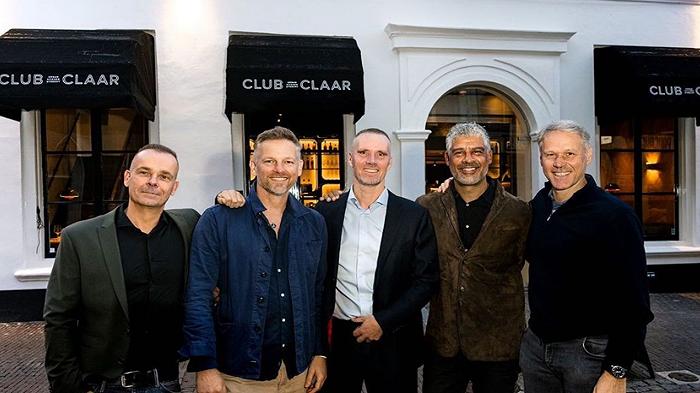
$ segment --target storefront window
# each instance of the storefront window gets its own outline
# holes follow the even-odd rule
[[[678,122],[676,118],[663,117],[626,119],[613,121],[600,121],[601,148],[601,183],[605,190],[615,195],[635,209],[643,225],[645,240],[679,240],[678,225],[679,205],[677,190],[679,186],[678,165]]]
[[[122,180],[122,175],[137,150],[147,143],[147,123],[144,117],[130,109],[49,109],[41,111],[41,124],[44,192],[43,215],[45,225],[46,257],[53,257],[60,242],[62,229],[69,224],[104,213],[114,208],[128,199],[128,194]]]
[[[432,131],[426,142],[426,192],[433,190],[445,179],[451,176],[449,169],[444,160],[445,138],[451,127],[456,123],[475,122],[483,126],[487,131],[491,140],[493,159],[488,174],[491,178],[499,180],[506,190],[525,199],[529,199],[530,181],[529,150],[529,141],[522,117],[514,105],[502,93],[487,87],[467,85],[452,89],[437,101],[432,110],[427,121],[426,128]]]

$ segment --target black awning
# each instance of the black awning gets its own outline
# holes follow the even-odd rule
[[[98,108],[129,107],[137,110],[150,120],[154,119],[156,100],[155,90],[154,41],[153,36],[143,31],[127,30],[35,30],[13,29],[0,36],[0,115],[18,120],[22,109],[29,110],[51,108]]]
[[[229,39],[226,79],[226,114],[230,120],[231,113],[288,113],[292,114],[309,113],[342,114],[353,113],[356,122],[364,113],[364,97],[363,74],[360,51],[354,39],[345,37],[302,36],[249,34],[232,34]]]
[[[595,113],[600,118],[615,118],[642,115],[653,115],[683,117],[700,117],[700,49],[685,48],[609,46],[594,49],[595,88]]]

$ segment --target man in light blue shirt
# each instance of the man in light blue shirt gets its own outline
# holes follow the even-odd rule
[[[422,362],[423,327],[421,309],[428,301],[437,288],[438,278],[437,253],[434,231],[427,210],[413,202],[393,194],[385,187],[385,177],[391,165],[390,138],[380,129],[366,129],[357,134],[347,158],[353,170],[353,184],[351,189],[334,202],[320,202],[316,208],[325,218],[328,229],[328,270],[325,301],[328,314],[333,314],[331,348],[328,361],[329,373],[326,391],[336,393],[360,393],[364,381],[368,392],[417,392],[417,368]]]
[[[373,290],[376,267],[385,220],[389,193],[386,187],[375,202],[371,203],[367,209],[362,208],[352,188],[349,192],[347,205],[345,210],[340,247],[340,259],[338,265],[334,317],[346,320],[359,316],[372,314]]]

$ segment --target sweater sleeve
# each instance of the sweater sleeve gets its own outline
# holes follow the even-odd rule
[[[601,305],[605,307],[613,307],[610,330],[609,339],[604,366],[611,365],[619,365],[629,369],[637,354],[643,346],[646,332],[646,325],[654,318],[650,308],[649,296],[646,272],[646,259],[641,224],[635,213],[628,209],[621,209],[613,216],[609,226],[610,230],[607,243],[607,250],[610,281],[615,290],[609,304]]]

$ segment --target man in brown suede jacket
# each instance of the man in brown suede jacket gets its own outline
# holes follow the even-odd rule
[[[438,245],[440,276],[439,292],[431,300],[427,330],[428,350],[424,371],[423,393],[464,392],[471,380],[474,393],[512,393],[517,379],[519,346],[524,326],[524,293],[521,272],[524,261],[524,246],[530,221],[530,212],[527,204],[505,191],[499,183],[486,175],[492,159],[489,137],[484,128],[475,123],[456,124],[447,135],[445,159],[454,178],[446,192],[427,194],[416,201],[429,210],[434,225]]]

